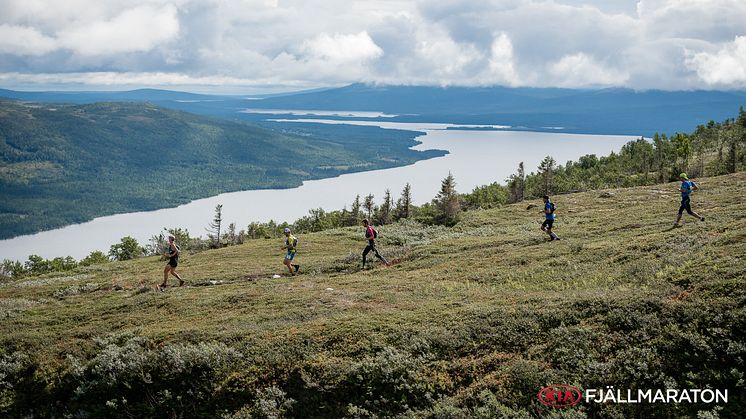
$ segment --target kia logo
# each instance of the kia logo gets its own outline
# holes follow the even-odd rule
[[[581,399],[581,391],[577,388],[572,386],[561,384],[557,384],[542,388],[538,393],[537,396],[540,402],[545,405],[553,407],[563,407],[572,406],[579,403]]]

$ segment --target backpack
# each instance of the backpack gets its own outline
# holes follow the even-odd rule
[[[374,228],[371,226],[370,225],[370,229],[372,232],[372,237],[368,236],[368,230],[366,230],[366,238],[369,239],[374,239],[378,237],[378,231]]]
[[[551,213],[554,213],[556,208],[555,204],[552,202],[550,202],[550,209]]]

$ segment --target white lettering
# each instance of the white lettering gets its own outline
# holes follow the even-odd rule
[[[627,403],[631,404],[638,403],[714,403],[728,403],[728,389],[657,389],[648,389],[626,390],[616,389],[612,386],[608,386],[604,389],[586,389],[584,393],[586,403]],[[559,399],[563,399],[562,394],[558,394]]]
[[[680,397],[677,403],[682,403],[685,398],[687,402],[690,403],[692,402],[688,392],[687,390],[682,390]]]
[[[706,389],[702,391],[702,401],[705,403],[712,403],[715,397],[715,393],[710,389]]]
[[[638,403],[638,400],[634,399],[632,390],[628,389],[627,392],[627,403]]]
[[[728,403],[728,389],[726,389],[722,391],[718,389],[717,391],[716,389],[716,403]]]
[[[699,400],[699,396],[701,392],[701,389],[693,389],[689,390],[693,393],[694,398],[693,402],[697,404]]]
[[[590,402],[595,397],[596,393],[596,389],[586,389],[585,394],[585,399],[586,403]]]
[[[612,389],[607,389],[604,396],[603,401],[603,403],[605,403],[609,401],[616,403],[615,395],[614,394]]]
[[[648,389],[649,390],[639,390],[638,388],[638,399],[639,401],[643,401],[643,400],[648,402],[652,401],[650,399],[652,394],[652,390]]]
[[[674,389],[668,389],[666,392],[666,403],[676,403],[676,398],[678,394],[678,390]]]
[[[663,395],[663,391],[661,389],[657,389],[653,400],[653,403],[655,403],[659,401],[661,402],[665,402],[665,399]]]

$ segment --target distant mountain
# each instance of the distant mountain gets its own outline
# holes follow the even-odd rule
[[[206,95],[184,92],[155,89],[140,89],[127,91],[53,92],[29,92],[0,89],[0,97],[21,100],[44,102],[71,103],[85,103],[127,101],[149,101],[153,102],[164,101],[193,100],[220,100],[224,97],[213,95]]]
[[[204,117],[162,108],[146,103],[101,103],[82,105],[44,104],[32,102],[0,101],[0,239],[89,220],[95,217],[117,213],[171,207],[196,199],[230,191],[298,186],[303,180],[331,177],[342,173],[405,165],[421,159],[444,155],[442,151],[415,151],[410,149],[419,133],[367,127],[337,126],[334,131],[314,132],[313,123],[306,132],[277,132],[253,125]],[[150,91],[129,92],[129,97],[155,94]],[[363,146],[376,142],[375,149]]]
[[[547,127],[561,127],[564,131],[575,132],[651,135],[656,132],[690,131],[692,126],[714,120],[721,120],[736,114],[740,106],[746,105],[746,92],[702,91],[637,91],[619,88],[590,90],[547,88],[384,86],[356,84],[341,88],[265,99],[250,103],[252,108],[271,109],[304,109],[375,111],[401,115],[396,120],[509,125],[528,129],[541,130]]]
[[[472,87],[397,86],[354,84],[345,87],[272,95],[230,96],[206,95],[151,89],[144,89],[127,92],[41,92],[35,93],[0,90],[0,96],[26,100],[49,102],[93,103],[99,101],[147,101],[159,106],[234,120],[260,121],[272,117],[265,115],[239,113],[244,109],[366,111],[382,112],[399,116],[385,120],[404,122],[439,122],[465,124],[509,125],[518,129],[559,132],[644,135],[649,136],[656,132],[667,133],[690,131],[692,127],[713,120],[722,120],[736,114],[740,106],[746,105],[746,91],[664,91],[658,90],[638,91],[622,88],[594,89]],[[332,119],[345,118],[323,116]]]

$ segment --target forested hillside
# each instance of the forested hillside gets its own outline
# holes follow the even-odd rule
[[[247,124],[209,118],[161,108],[145,103],[100,103],[85,105],[44,104],[0,101],[0,239],[85,221],[103,215],[176,206],[194,199],[237,190],[298,186],[303,180],[335,176],[341,173],[404,165],[421,159],[442,155],[441,151],[415,151],[408,148],[416,144],[417,133],[366,127],[348,127],[340,130],[338,136],[321,133],[279,132]],[[359,145],[376,142],[374,150]]]

